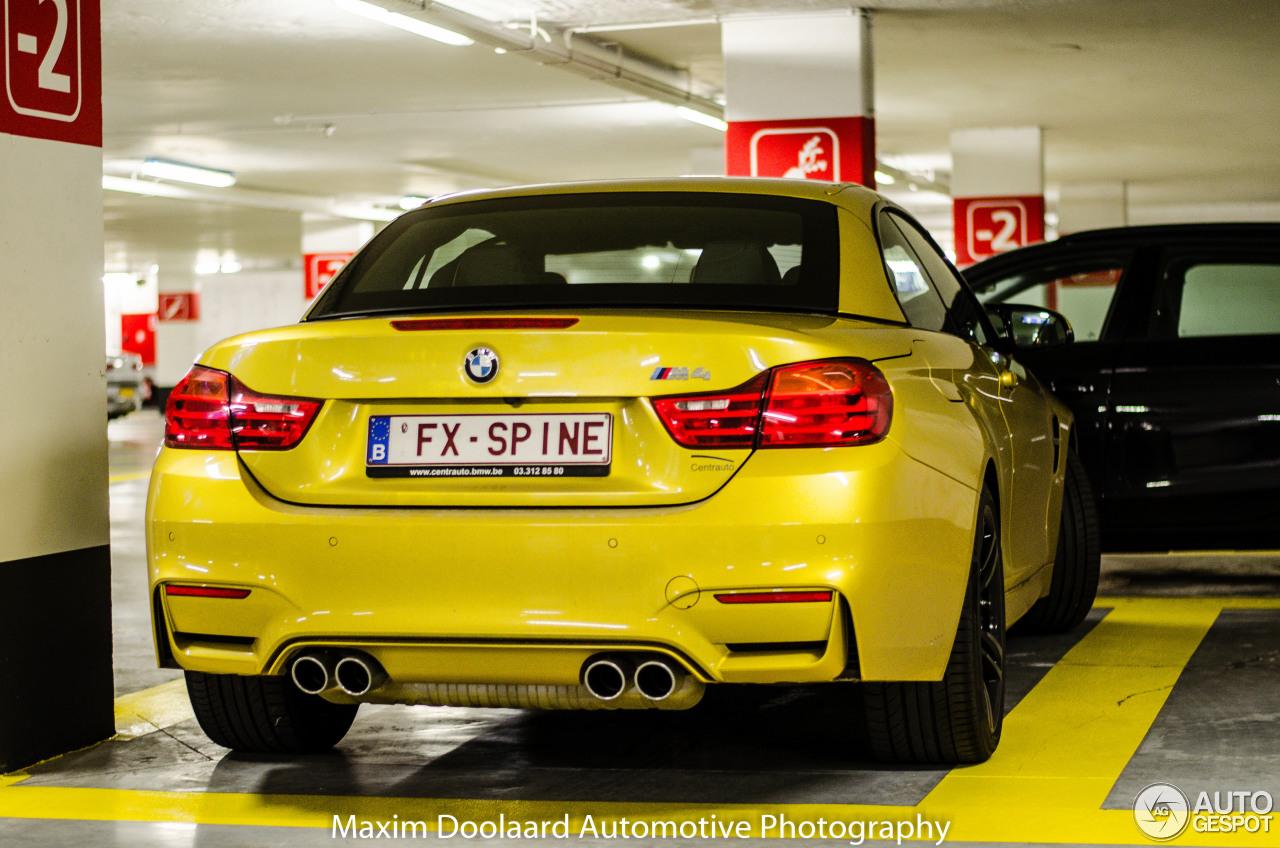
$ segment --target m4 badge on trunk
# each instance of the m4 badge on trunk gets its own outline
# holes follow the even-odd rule
[[[691,369],[687,367],[665,367],[659,366],[651,373],[650,381],[661,381],[676,380],[685,381],[693,379],[710,380],[711,376],[710,370],[700,367]]]

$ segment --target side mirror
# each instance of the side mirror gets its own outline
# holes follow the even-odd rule
[[[1018,349],[1038,348],[1062,345],[1074,341],[1074,333],[1067,318],[1058,312],[1037,306],[1003,303],[988,303],[983,305],[997,333]]]

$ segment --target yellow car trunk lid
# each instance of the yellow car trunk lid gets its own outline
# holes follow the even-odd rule
[[[719,391],[736,387],[775,365],[853,354],[869,360],[908,355],[911,348],[899,331],[864,322],[812,315],[614,311],[606,313],[372,318],[318,321],[229,339],[208,351],[201,363],[228,372],[256,393],[322,399],[324,404],[302,442],[288,451],[240,450],[242,465],[271,496],[296,504],[362,507],[601,507],[679,505],[706,498],[726,483],[750,456],[751,450],[682,448],[668,432],[650,400],[656,397]]]

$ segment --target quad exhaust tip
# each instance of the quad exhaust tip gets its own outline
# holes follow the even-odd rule
[[[666,659],[661,657],[646,659],[637,667],[632,661],[624,657],[612,656],[599,656],[589,661],[583,672],[583,684],[592,696],[602,701],[612,701],[626,693],[632,686],[644,698],[651,701],[661,701],[673,695],[679,687],[683,672]]]
[[[304,654],[293,662],[291,669],[291,677],[296,687],[305,694],[318,695],[332,687],[332,682],[328,666],[318,655]]]
[[[374,659],[356,654],[345,656],[338,661],[335,667],[334,676],[340,689],[349,696],[360,697],[381,686],[387,679],[387,674]]]
[[[676,670],[666,660],[651,660],[641,664],[637,669],[635,675],[636,686],[640,693],[646,698],[653,701],[660,701],[669,697],[676,691],[679,681]]]
[[[593,697],[603,701],[611,701],[623,694],[627,687],[630,669],[630,663],[625,660],[600,658],[590,662],[585,669],[583,675],[584,685]]]
[[[389,678],[377,661],[363,654],[346,654],[337,659],[336,664],[330,657],[320,653],[306,653],[294,660],[290,668],[290,675],[294,684],[301,692],[311,695],[320,695],[336,688],[353,697],[360,697],[382,686]]]

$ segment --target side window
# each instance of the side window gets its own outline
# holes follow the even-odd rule
[[[886,270],[904,314],[912,326],[935,331],[944,331],[947,319],[947,312],[925,269],[915,255],[904,235],[888,215],[882,214],[880,218],[880,234],[882,255]]]
[[[1280,334],[1280,257],[1248,258],[1213,258],[1174,262],[1164,274],[1152,324],[1152,335],[1157,338],[1172,338]]]
[[[985,345],[988,341],[979,306],[971,293],[950,264],[931,241],[910,221],[894,216],[895,222],[919,259],[948,312],[947,331],[980,345]]]
[[[1064,314],[1072,326],[1077,341],[1095,341],[1101,337],[1118,285],[1132,253],[1124,253],[1077,257],[1019,271],[1001,279],[981,282],[977,294],[982,303],[1008,303],[1048,308]]]

